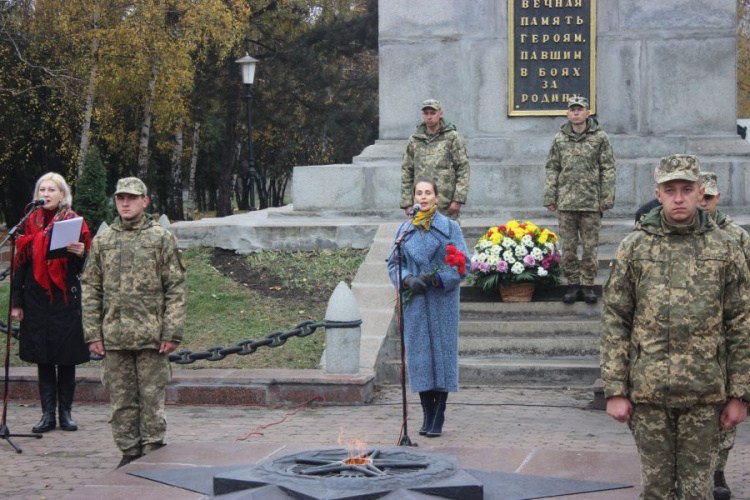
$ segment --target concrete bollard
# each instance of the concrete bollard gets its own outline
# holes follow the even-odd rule
[[[159,217],[158,221],[159,225],[164,228],[168,228],[171,224],[168,218],[165,214],[163,214]]]
[[[336,375],[350,375],[359,373],[361,326],[349,328],[326,328],[325,373]],[[339,322],[356,321],[361,319],[360,309],[354,295],[346,283],[342,281],[337,286],[329,300],[325,320]]]

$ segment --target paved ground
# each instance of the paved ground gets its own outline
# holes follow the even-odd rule
[[[399,388],[386,388],[367,406],[326,406],[294,412],[292,408],[245,406],[169,406],[168,447],[114,472],[119,456],[110,436],[107,405],[79,403],[73,411],[81,429],[77,432],[51,431],[42,440],[19,438],[14,441],[25,451],[17,455],[6,441],[0,441],[0,497],[13,499],[102,498],[204,498],[195,494],[125,475],[127,470],[150,468],[181,468],[187,464],[216,465],[251,463],[272,454],[285,454],[300,448],[336,446],[341,431],[345,440],[364,439],[372,446],[394,446],[398,440],[401,412]],[[637,454],[627,427],[611,420],[601,411],[589,410],[590,391],[582,389],[535,389],[465,388],[449,399],[445,432],[442,438],[430,439],[417,436],[419,398],[408,396],[416,414],[409,417],[410,435],[422,451],[454,452],[464,467],[617,482],[638,483]],[[750,425],[744,423],[731,456],[727,475],[736,500],[750,500]],[[39,404],[11,402],[8,409],[8,424],[12,432],[26,432],[39,420]],[[579,495],[567,498],[594,499],[636,499],[638,488],[614,492]]]

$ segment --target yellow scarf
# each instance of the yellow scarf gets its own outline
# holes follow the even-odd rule
[[[419,211],[416,215],[413,220],[413,224],[421,230],[426,232],[430,230],[431,223],[434,216],[437,210],[437,206],[436,205],[427,211]]]

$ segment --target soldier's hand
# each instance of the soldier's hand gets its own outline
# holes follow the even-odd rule
[[[172,352],[179,346],[179,342],[162,340],[160,346],[159,353],[162,354],[168,354]]]
[[[104,346],[102,341],[95,341],[88,344],[89,351],[94,354],[97,355],[101,356],[105,355],[105,351]]]
[[[628,398],[616,396],[608,399],[606,410],[608,415],[620,422],[628,422],[632,416],[633,406]]]
[[[739,399],[733,398],[727,404],[724,408],[721,414],[720,419],[721,426],[726,430],[730,430],[747,418],[747,405]]]
[[[557,208],[556,204],[550,204],[552,205],[547,205],[546,208],[550,211],[556,211],[557,209]]]
[[[461,207],[461,203],[460,203],[456,201],[451,201],[448,208],[448,213],[452,214],[456,214],[460,213]]]

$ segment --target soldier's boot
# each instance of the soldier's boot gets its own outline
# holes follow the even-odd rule
[[[155,443],[147,444],[143,445],[142,457],[157,450],[166,446],[166,443],[160,442],[162,443]]]
[[[60,366],[58,369],[58,376],[57,383],[59,412],[58,416],[59,420],[60,429],[67,431],[75,431],[78,429],[77,422],[71,417],[72,406],[75,390],[75,366]]]
[[[441,436],[443,427],[445,420],[445,412],[448,392],[438,391],[433,391],[436,393],[435,400],[435,411],[431,428],[427,431],[426,436],[431,438]]]
[[[435,391],[424,391],[419,393],[423,411],[423,422],[422,426],[419,430],[419,435],[426,435],[430,429],[433,422],[436,403],[435,402]]]
[[[714,476],[714,481],[713,496],[714,500],[729,500],[731,497],[731,492],[727,484],[725,479],[724,472],[716,470]]]
[[[578,298],[579,291],[579,285],[569,285],[567,290],[563,296],[562,301],[567,304],[571,304],[575,302]]]
[[[584,301],[589,304],[593,304],[597,303],[598,298],[596,294],[593,286],[582,286],[582,292]]]
[[[54,366],[50,365],[38,365],[40,401],[43,414],[41,419],[32,429],[32,433],[44,433],[56,428],[56,396],[57,392],[55,370]]]
[[[120,468],[136,460],[142,456],[143,455],[137,454],[135,455],[123,455],[121,459],[116,468]]]

